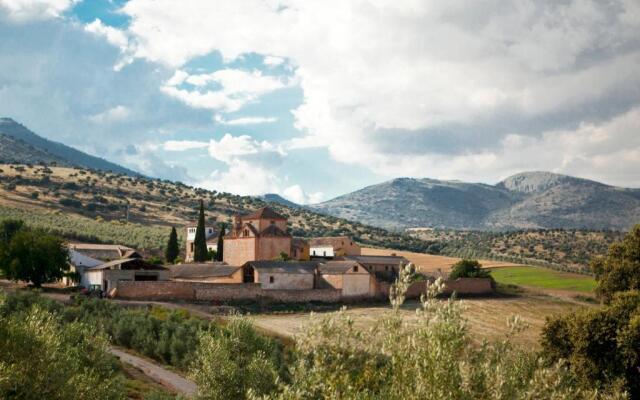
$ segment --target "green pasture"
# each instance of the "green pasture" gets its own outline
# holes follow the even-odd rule
[[[541,288],[548,289],[569,290],[581,292],[592,292],[596,286],[596,282],[592,277],[578,274],[563,272],[541,267],[512,266],[514,267],[508,267],[491,269],[491,274],[498,283]]]

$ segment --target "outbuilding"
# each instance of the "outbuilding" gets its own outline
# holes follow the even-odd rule
[[[90,289],[100,290],[107,292],[117,288],[119,281],[157,281],[170,279],[171,273],[167,268],[157,265],[151,264],[139,258],[127,258],[107,262],[97,266],[84,269],[83,286]]]
[[[303,290],[314,289],[315,285],[316,268],[319,263],[312,261],[303,262],[271,261],[253,261],[245,264],[245,276],[252,277],[253,282],[260,283],[262,289]]]
[[[332,288],[342,290],[342,297],[364,297],[373,296],[375,293],[376,284],[374,276],[362,265],[355,261],[350,260],[348,261],[330,261],[318,265],[318,288]]]

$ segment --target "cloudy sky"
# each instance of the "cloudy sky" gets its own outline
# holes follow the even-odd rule
[[[640,2],[636,0],[526,1],[310,0],[0,0],[0,115],[14,118],[39,134],[152,175],[237,194],[276,192],[298,203],[316,202],[397,176],[427,177],[495,183],[511,174],[527,170],[544,170],[565,173],[631,187],[640,187]]]

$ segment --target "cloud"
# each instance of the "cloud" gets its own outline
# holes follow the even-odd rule
[[[339,161],[364,165],[385,176],[389,166],[406,163],[401,158],[414,159],[414,165],[435,167],[421,170],[421,174],[448,174],[437,162],[449,165],[454,160],[488,176],[503,163],[494,157],[512,135],[551,146],[553,137],[584,124],[605,124],[640,104],[640,36],[640,14],[636,0],[618,0],[608,4],[597,1],[524,1],[516,6],[495,0],[473,4],[460,0],[439,3],[419,1],[308,2],[291,0],[276,3],[256,0],[210,2],[190,0],[178,4],[167,0],[131,0],[122,10],[133,19],[128,31],[137,44],[136,56],[179,68],[192,59],[218,51],[227,62],[246,54],[277,55],[287,60],[302,91],[304,102],[293,111],[297,128],[312,138],[307,142],[327,146],[332,157]],[[229,110],[247,103],[233,104],[213,100],[210,108]],[[202,103],[204,99],[192,99],[191,103]]]
[[[95,124],[100,124],[123,121],[127,119],[131,113],[130,109],[122,105],[118,105],[102,112],[92,115],[88,117],[89,121]]]
[[[32,20],[42,20],[59,17],[65,11],[80,0],[0,0],[0,11],[5,10],[10,18],[15,21],[22,22]]]
[[[321,192],[310,193],[306,193],[300,185],[293,185],[286,188],[282,191],[282,196],[291,201],[298,204],[313,204],[321,202],[324,198],[324,194]]]
[[[196,141],[184,140],[171,140],[164,142],[163,147],[164,151],[169,151],[180,152],[194,149],[207,148],[210,144],[207,142]]]
[[[265,65],[269,67],[275,67],[281,65],[285,62],[285,59],[281,57],[273,56],[265,56],[263,60],[264,65]]]
[[[242,117],[234,119],[227,120],[219,115],[215,115],[215,121],[221,124],[228,125],[251,125],[271,123],[275,122],[279,119],[275,117]]]
[[[190,74],[182,70],[177,70],[161,89],[165,94],[178,99],[192,107],[231,112],[237,111],[248,103],[254,102],[262,95],[288,86],[293,83],[284,78],[265,75],[259,70],[247,71],[236,69],[224,69],[206,74]],[[190,85],[195,88],[177,88],[184,84]],[[219,89],[206,89],[213,84]]]
[[[84,26],[85,31],[90,32],[97,35],[105,38],[107,42],[113,45],[122,50],[126,49],[128,45],[128,39],[126,33],[123,31],[104,24],[102,22],[100,19],[95,19],[94,21]]]
[[[247,135],[234,136],[228,133],[218,141],[212,139],[209,143],[209,155],[215,159],[230,164],[232,160],[249,156],[253,156],[268,153],[280,155],[280,156],[285,154],[282,149],[266,141],[258,141]],[[255,159],[257,157],[249,157]]]
[[[235,158],[229,161],[227,171],[222,171],[218,170],[214,171],[208,179],[197,183],[196,185],[210,190],[214,190],[242,195],[258,195],[266,193],[277,193],[279,190],[279,178],[275,173],[264,167],[238,158]]]

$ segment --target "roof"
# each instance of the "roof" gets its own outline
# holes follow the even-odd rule
[[[271,225],[266,228],[259,234],[262,236],[269,236],[274,237],[272,236],[281,237],[289,237],[290,235],[275,225]]]
[[[261,273],[277,273],[300,274],[314,274],[319,262],[315,261],[298,262],[276,261],[251,261],[246,263]]]
[[[130,263],[136,261],[134,262],[144,263],[146,268],[140,268],[142,269],[165,270],[166,268],[158,265],[150,264],[141,259],[137,258],[125,258],[123,259],[119,259],[107,262],[97,266],[87,268],[87,271],[111,269],[115,267]]]
[[[228,265],[220,263],[207,263],[203,264],[182,264],[171,267],[172,278],[183,279],[207,278],[216,277],[223,277],[230,276],[242,267]]]
[[[137,251],[133,250],[127,250],[122,256],[123,259],[130,258],[143,258]]]
[[[88,268],[92,267],[97,266],[103,263],[103,261],[90,257],[70,248],[69,250],[69,256],[71,264],[77,267],[88,267]]]
[[[299,249],[304,248],[308,246],[308,242],[305,240],[301,238],[293,238],[291,244],[292,248],[297,248]]]
[[[357,261],[351,260],[345,261],[329,261],[318,265],[318,271],[323,274],[344,274],[355,266],[360,265]],[[363,270],[367,270],[363,268]]]
[[[285,217],[279,214],[269,207],[263,207],[249,214],[241,216],[243,220],[255,219],[259,219],[286,220]]]
[[[348,236],[337,236],[335,237],[321,237],[313,238],[309,239],[309,245],[312,247],[330,246],[336,248],[340,248],[345,245],[354,241]]]
[[[359,256],[344,256],[343,259],[346,260],[354,260],[362,264],[408,264],[409,260],[404,257],[400,256],[386,256],[364,255]]]
[[[104,250],[119,251],[126,252],[124,251],[135,250],[126,246],[114,244],[105,244],[83,243],[71,243],[67,245],[71,249],[83,251],[81,250]]]

